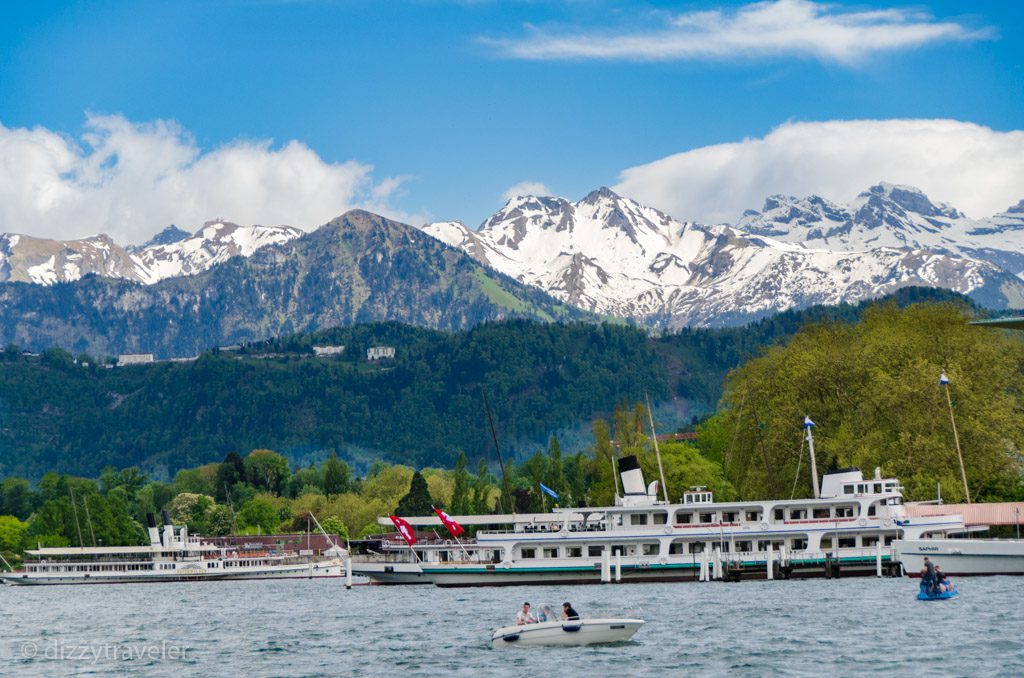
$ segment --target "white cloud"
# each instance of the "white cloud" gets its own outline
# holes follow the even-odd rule
[[[502,195],[502,199],[507,202],[513,198],[520,196],[536,195],[537,196],[547,196],[552,195],[551,190],[542,182],[524,181],[516,184],[508,188]]]
[[[826,61],[851,64],[875,53],[914,48],[930,43],[977,40],[990,37],[992,31],[971,29],[956,22],[935,20],[932,16],[916,11],[897,9],[839,11],[836,4],[815,3],[808,0],[775,0],[744,5],[734,10],[697,11],[680,14],[659,12],[648,15],[658,23],[641,27],[623,26],[594,30],[572,30],[567,32],[530,26],[525,37],[508,39],[480,38],[481,42],[495,48],[504,56],[532,60],[582,59],[645,61],[714,60],[779,56],[811,57]]]
[[[296,140],[275,148],[270,141],[236,141],[204,152],[185,131],[173,122],[134,123],[121,116],[89,116],[81,139],[75,139],[38,126],[33,129],[0,127],[0,231],[69,239],[106,231],[119,242],[140,242],[171,222],[190,230],[209,219],[220,217],[244,224],[287,224],[305,228],[317,227],[352,207],[363,207],[395,218],[416,220],[394,209],[389,202],[404,178],[396,177],[374,181],[372,166],[354,161],[327,163],[310,148]]]
[[[976,219],[996,213],[1024,198],[1024,131],[999,132],[980,125],[950,120],[895,119],[792,123],[779,126],[764,137],[694,149],[622,171],[616,191],[679,217],[707,222],[734,221],[746,208],[759,208],[767,195],[779,193],[800,196],[815,194],[837,201],[848,201],[870,186],[880,181],[917,186],[934,201],[946,201]]]

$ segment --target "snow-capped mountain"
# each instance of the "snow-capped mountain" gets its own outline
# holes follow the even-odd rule
[[[970,219],[946,203],[933,203],[921,190],[911,187],[881,183],[862,193],[849,205],[838,204],[816,196],[801,198],[778,195],[768,197],[761,211],[747,210],[735,226],[746,233],[765,235],[788,242],[801,243],[808,247],[847,251],[860,251],[881,247],[907,247],[967,256],[987,261],[1018,275],[1024,273],[1024,200],[1004,212],[985,219]]]
[[[243,226],[223,221],[211,221],[206,223],[190,237],[147,247],[133,256],[138,263],[141,271],[140,280],[145,283],[153,283],[166,278],[198,273],[235,256],[249,256],[259,249],[268,245],[283,243],[302,234],[300,229],[287,226],[268,227],[264,226]]]
[[[210,221],[192,235],[174,226],[166,228],[141,247],[122,247],[104,234],[76,240],[52,240],[16,234],[0,234],[0,282],[12,281],[48,284],[74,281],[88,274],[127,279],[148,284],[167,278],[198,273],[234,256],[248,256],[264,246],[288,241],[301,235],[301,230],[286,226],[244,226],[222,221]]]
[[[15,234],[0,234],[0,281],[15,281],[48,284],[77,279],[90,273],[111,277],[138,279],[138,264],[126,251],[105,234],[77,240],[60,241]]]
[[[944,247],[920,246],[919,241],[940,242],[947,232],[960,233],[965,217],[947,205],[932,205],[919,191],[885,184],[865,192],[854,207],[840,206],[816,197],[785,201],[770,197],[763,213],[748,212],[738,227],[681,222],[603,188],[574,203],[560,198],[516,196],[475,232],[457,221],[424,225],[424,231],[503,273],[542,288],[558,298],[592,311],[669,325],[720,324],[760,316],[774,311],[820,303],[837,303],[884,295],[901,287],[916,285],[943,287],[993,300],[1024,299],[1024,283],[993,262],[970,256],[956,249],[954,235]],[[1008,213],[1007,224],[1015,224],[1016,213]]]

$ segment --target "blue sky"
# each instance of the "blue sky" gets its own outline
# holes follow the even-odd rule
[[[251,143],[269,152],[296,141],[329,167],[353,162],[362,172],[350,194],[337,197],[337,210],[361,203],[411,219],[461,219],[474,226],[501,206],[503,193],[520,182],[534,182],[574,200],[595,187],[620,183],[622,171],[691,149],[761,137],[785,123],[869,119],[945,119],[976,124],[996,134],[1024,129],[1024,50],[1019,35],[1024,15],[1019,3],[834,4],[822,8],[793,0],[793,7],[838,17],[838,25],[855,23],[865,36],[808,38],[807,33],[831,28],[812,24],[767,44],[740,41],[719,54],[723,30],[750,6],[744,3],[630,2],[349,1],[177,2],[7,2],[0,11],[0,122],[6,130],[43,130],[65,139],[85,155],[83,134],[111,135],[119,120],[144,137],[156,121],[173,121],[178,127],[166,132],[199,158],[230,145]],[[157,230],[163,223],[121,224],[118,220],[156,221],[168,215],[135,207],[120,213],[113,207],[72,225],[65,213],[49,213],[37,205],[0,213],[0,230],[76,235],[103,229],[132,237]],[[260,220],[244,190],[197,206]],[[656,205],[686,219],[715,211],[696,199],[679,205]],[[579,45],[611,45],[607,53],[590,54]],[[310,197],[297,193],[292,207],[297,216]],[[286,205],[264,218],[288,221]],[[887,44],[893,24],[907,35]],[[683,34],[673,47],[672,30],[693,30]],[[8,172],[19,152],[7,152]],[[777,189],[799,192],[803,182]],[[651,196],[673,194],[670,185]],[[866,185],[834,190],[855,193]],[[177,220],[198,218],[185,210]],[[848,39],[847,52],[833,45]]]

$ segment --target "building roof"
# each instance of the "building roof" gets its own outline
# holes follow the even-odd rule
[[[1024,317],[1019,316],[1007,317],[972,321],[967,324],[974,325],[992,327],[1011,329],[1024,330]]]
[[[1024,524],[1024,502],[1004,502],[1000,503],[953,504],[906,504],[907,513],[912,517],[921,517],[951,515],[962,515],[966,526],[984,525],[1009,525]]]

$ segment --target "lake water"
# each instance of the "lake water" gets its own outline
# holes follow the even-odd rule
[[[646,584],[458,589],[362,586],[346,591],[340,580],[324,580],[47,587],[0,587],[0,675],[293,676],[305,675],[432,676],[535,676],[732,675],[854,676],[882,672],[892,675],[1024,675],[1024,610],[1021,578],[990,577],[959,580],[961,596],[948,602],[917,602],[917,583],[907,579],[858,579],[727,583]],[[516,610],[525,601],[556,607],[568,599],[585,616],[638,615],[648,621],[629,644],[576,648],[490,648],[489,637],[495,627],[511,624]]]

